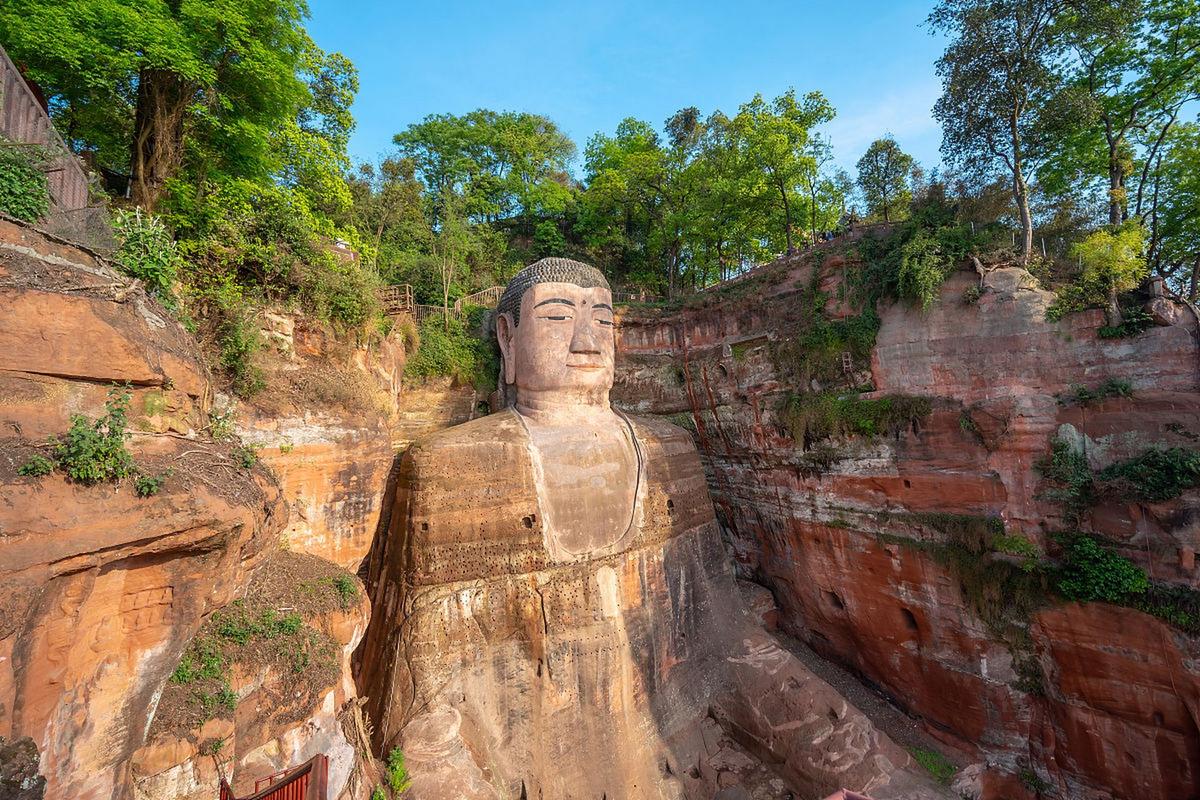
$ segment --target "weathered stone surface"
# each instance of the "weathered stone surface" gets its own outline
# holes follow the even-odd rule
[[[665,416],[690,428],[701,450],[714,500],[743,573],[769,586],[780,605],[779,626],[879,685],[947,744],[990,764],[971,785],[985,797],[1022,797],[1021,773],[1047,782],[1071,796],[1164,798],[1179,796],[1181,781],[1193,780],[1200,736],[1194,727],[1196,663],[1188,657],[1162,655],[1161,633],[1171,654],[1191,652],[1192,644],[1146,615],[1096,604],[1043,611],[1034,627],[1035,651],[1015,652],[982,622],[960,576],[939,562],[925,545],[946,540],[919,515],[943,513],[1002,518],[1008,530],[1053,550],[1049,533],[1064,527],[1059,508],[1043,499],[1035,464],[1056,434],[1080,443],[1097,469],[1156,444],[1193,447],[1200,428],[1200,362],[1195,315],[1181,306],[1135,338],[1100,339],[1103,313],[1089,310],[1050,324],[1043,316],[1051,297],[1017,267],[988,270],[979,302],[968,306],[959,298],[980,276],[958,273],[944,285],[940,301],[925,313],[900,305],[885,306],[868,378],[878,393],[931,396],[934,412],[917,426],[886,438],[833,440],[833,462],[816,470],[791,438],[778,412],[792,387],[776,365],[773,348],[801,324],[808,306],[797,300],[817,264],[825,270],[819,284],[836,299],[843,254],[822,261],[820,248],[815,258],[782,259],[749,278],[755,289],[714,293],[677,312],[629,311],[621,319],[616,398],[621,407]],[[1188,492],[1164,504],[1101,502],[1084,520],[1157,578],[1197,586],[1195,520],[1200,498]],[[1094,388],[1110,378],[1131,382],[1134,396],[1081,405],[1064,397],[1076,385]],[[1037,655],[1047,695],[1028,694],[1019,662]],[[1158,701],[1166,661],[1176,667],[1175,684],[1190,714],[1179,718],[1179,700]],[[1152,735],[1145,719],[1157,707],[1168,724]]]
[[[151,723],[148,741],[131,759],[137,800],[210,799],[220,792],[216,762],[238,795],[251,795],[257,781],[305,762],[318,753],[329,757],[329,798],[340,797],[359,758],[344,726],[351,716],[356,695],[350,667],[351,655],[364,634],[370,606],[361,590],[353,604],[301,615],[305,623],[330,636],[340,646],[336,668],[314,675],[306,669],[297,674],[289,667],[240,663],[232,665],[231,688],[240,698],[231,719],[216,718],[194,729],[162,724],[157,718]],[[262,581],[293,581],[300,572],[311,576],[330,571],[332,565],[292,553],[277,553],[260,565],[248,592],[254,593]],[[306,600],[315,587],[295,586],[296,600]]]
[[[615,549],[583,560],[555,561],[546,543],[528,435],[511,410],[447,430],[415,445],[404,458],[389,532],[377,540],[369,571],[376,608],[363,651],[359,690],[368,697],[379,751],[402,745],[418,797],[625,797],[708,797],[736,782],[764,790],[774,782],[815,794],[855,785],[881,797],[931,796],[929,786],[911,772],[912,761],[858,712],[781,648],[744,612],[709,506],[700,465],[690,440],[676,427],[634,420],[647,469],[632,534]],[[751,746],[752,754],[705,737],[710,727]]]
[[[85,487],[69,484],[57,475],[19,479],[13,458],[0,457],[0,526],[4,540],[0,571],[3,619],[0,638],[0,736],[31,736],[40,748],[40,768],[47,781],[46,798],[125,796],[129,790],[129,759],[142,742],[158,694],[204,615],[234,598],[260,554],[273,545],[284,515],[274,483],[262,473],[238,475],[231,458],[219,482],[171,480],[154,498],[137,498],[129,485]],[[174,439],[151,439],[134,448],[137,457],[178,464],[180,475],[200,476],[213,468],[189,466],[194,460],[221,462],[221,451]]]
[[[268,472],[238,467],[227,446],[188,437],[206,425],[211,389],[196,343],[155,301],[93,254],[0,219],[0,520],[0,738],[33,741],[46,798],[127,798],[132,791],[130,759],[143,742],[161,690],[205,616],[237,596],[256,563],[276,545],[287,511]],[[130,481],[88,486],[66,482],[61,472],[35,478],[16,474],[47,436],[64,433],[73,414],[102,415],[110,383],[131,383],[130,448],[138,464],[152,474],[172,470],[158,495],[138,498]]]

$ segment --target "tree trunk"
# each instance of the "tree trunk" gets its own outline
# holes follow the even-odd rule
[[[1020,221],[1022,226],[1022,247],[1021,256],[1022,264],[1028,264],[1032,253],[1033,245],[1033,235],[1031,211],[1030,212],[1028,187],[1019,166],[1013,168],[1013,195],[1018,208]]]
[[[1106,311],[1107,323],[1110,327],[1119,327],[1124,321],[1122,312],[1119,304],[1118,293],[1115,288],[1110,288],[1108,295],[1108,307]]]
[[[1109,224],[1114,226],[1120,225],[1123,221],[1125,202],[1124,173],[1119,161],[1118,153],[1114,148],[1110,148],[1109,157],[1109,176],[1110,180],[1109,199]]]
[[[785,213],[785,229],[786,251],[788,255],[794,254],[795,250],[793,242],[793,224],[791,214],[790,204],[788,200],[785,187],[780,183],[781,194]]]
[[[133,139],[131,147],[131,201],[153,212],[161,199],[166,181],[175,175],[183,160],[184,121],[193,93],[179,75],[170,71],[144,68],[139,74]]]

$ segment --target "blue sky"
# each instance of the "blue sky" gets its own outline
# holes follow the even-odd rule
[[[930,113],[940,88],[933,66],[944,45],[921,25],[933,2],[855,2],[635,2],[616,0],[600,3],[475,2],[399,3],[376,0],[311,0],[310,34],[323,49],[344,52],[359,68],[361,87],[354,109],[358,125],[350,145],[355,160],[372,160],[389,151],[393,134],[430,113],[462,113],[481,107],[542,113],[556,121],[581,148],[595,131],[613,132],[621,119],[631,115],[659,126],[677,109],[695,104],[704,115],[718,108],[730,114],[758,91],[769,99],[793,86],[801,94],[816,88],[830,99],[839,116],[824,129],[833,139],[837,164],[850,169],[873,139],[889,132],[927,168],[937,165],[940,132]]]

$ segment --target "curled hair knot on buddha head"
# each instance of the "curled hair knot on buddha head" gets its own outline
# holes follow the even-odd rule
[[[560,257],[547,257],[525,267],[509,281],[497,307],[497,314],[510,314],[515,326],[520,323],[520,310],[522,298],[527,290],[534,285],[544,283],[569,283],[584,288],[600,288],[611,290],[608,281],[598,269],[582,262]]]

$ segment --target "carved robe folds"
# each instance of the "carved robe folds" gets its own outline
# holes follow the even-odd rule
[[[909,757],[764,632],[745,614],[721,543],[699,458],[688,434],[663,422],[632,419],[643,469],[631,526],[602,551],[572,559],[545,528],[530,437],[516,412],[510,410],[443,431],[414,446],[402,460],[390,527],[378,537],[371,555],[369,581],[374,607],[363,651],[360,681],[380,753],[403,748],[417,798],[672,798],[712,796],[713,720],[795,789],[821,796],[842,787],[870,791],[876,798],[925,796],[924,782],[908,773]]]

